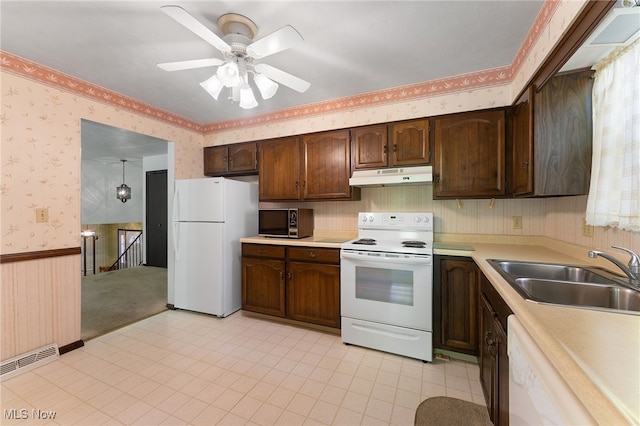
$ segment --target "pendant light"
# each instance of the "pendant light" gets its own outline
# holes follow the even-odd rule
[[[123,181],[122,185],[117,187],[116,189],[117,193],[117,197],[122,203],[126,203],[127,200],[131,199],[131,188],[125,184],[125,162],[128,160],[122,159],[124,160],[120,160],[123,164]]]

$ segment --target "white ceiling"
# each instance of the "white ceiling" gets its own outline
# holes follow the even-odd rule
[[[277,110],[510,65],[543,4],[543,0],[478,1],[229,1],[11,1],[1,0],[1,49],[202,124],[254,116]],[[170,72],[159,69],[156,63],[213,57],[222,58],[220,52],[159,10],[164,4],[178,4],[218,35],[217,17],[230,12],[246,15],[257,24],[260,38],[288,24],[296,28],[305,40],[304,48],[285,50],[260,61],[310,81],[311,87],[304,95],[282,86],[274,97],[266,101],[259,99],[260,107],[245,111],[221,96],[217,102],[198,85],[214,74],[215,68]]]
[[[104,163],[118,163],[123,159],[142,164],[140,160],[144,157],[163,155],[167,154],[168,150],[167,141],[107,125],[83,119],[81,123],[81,136],[82,142],[81,157],[83,161],[89,160]]]

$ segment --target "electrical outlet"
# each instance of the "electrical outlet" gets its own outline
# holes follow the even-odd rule
[[[512,229],[522,229],[522,216],[512,216]]]
[[[586,218],[583,218],[582,235],[586,237],[593,237],[594,235],[594,230],[592,225],[588,225],[586,222]]]
[[[49,220],[49,215],[48,208],[37,208],[36,211],[36,222],[41,223],[50,221]]]

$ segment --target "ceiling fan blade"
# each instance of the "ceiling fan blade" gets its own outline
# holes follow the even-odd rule
[[[304,43],[304,40],[300,34],[291,26],[287,25],[260,39],[247,46],[247,53],[254,58],[262,58],[287,49],[300,46]]]
[[[265,75],[271,79],[303,94],[310,86],[310,83],[297,77],[269,65],[265,64],[257,64],[255,67],[256,71]]]
[[[225,61],[215,58],[205,58],[207,59],[202,59],[182,61],[163,63],[157,64],[159,68],[160,68],[166,71],[176,71],[215,66],[222,65]]]
[[[164,6],[161,6],[161,10],[176,21],[218,49],[223,52],[230,52],[231,48],[225,41],[210,30],[197,20],[185,10],[182,7],[173,5],[168,5]]]

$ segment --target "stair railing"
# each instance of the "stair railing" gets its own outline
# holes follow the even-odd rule
[[[110,271],[138,266],[142,264],[142,231],[131,243],[111,266],[106,271]]]

